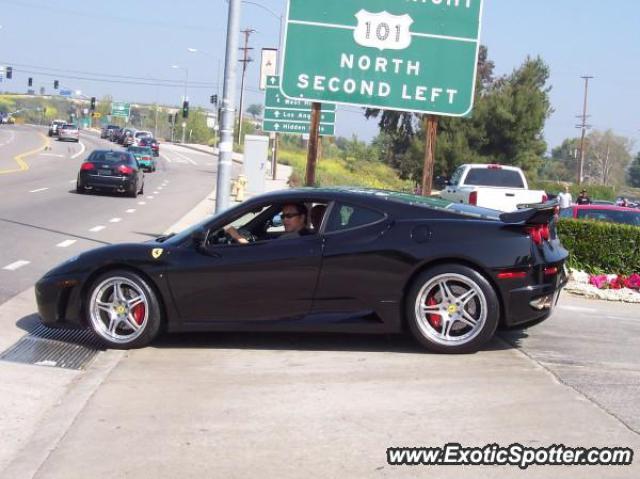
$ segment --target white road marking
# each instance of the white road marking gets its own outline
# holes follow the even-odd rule
[[[160,192],[159,191],[155,191],[154,190],[153,195],[159,195]]]
[[[71,156],[71,159],[75,159],[84,153],[84,152],[86,148],[84,144],[85,143],[79,142],[81,149],[79,152]]]
[[[49,189],[48,187],[43,187],[45,188],[34,189],[36,190],[31,190],[28,192],[32,193],[35,193],[45,191]]]
[[[142,201],[138,202],[138,205],[146,205],[146,202]]]
[[[6,266],[1,269],[9,271],[14,271],[20,268],[29,264],[30,264],[30,261],[23,260],[19,260]]]
[[[570,311],[579,312],[596,313],[598,310],[594,308],[581,307],[575,306],[563,305],[559,305],[558,308]]]
[[[107,227],[101,225],[93,227],[88,231],[93,232],[98,232],[103,230]]]
[[[149,200],[153,200],[155,198],[152,196],[147,196],[146,198]]]
[[[163,154],[159,155],[167,161],[167,162],[171,163],[174,161],[165,155]]]
[[[68,182],[72,184],[75,183],[76,183],[77,180],[75,179],[71,180]]]
[[[130,209],[126,210],[126,213],[130,214],[135,213],[136,209]]]
[[[39,156],[53,157],[60,158],[64,158],[64,155],[51,153],[40,153]]]
[[[76,240],[66,240],[56,245],[58,247],[62,248],[66,248],[72,245],[78,241]]]
[[[108,221],[111,223],[118,223],[122,221],[122,219],[117,217],[113,218]]]

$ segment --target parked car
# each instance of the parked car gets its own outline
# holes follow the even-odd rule
[[[79,130],[77,126],[72,124],[65,124],[58,127],[57,131],[58,141],[70,141],[79,142]]]
[[[53,120],[50,125],[49,127],[48,136],[50,137],[54,136],[58,134],[58,128],[66,124],[66,121],[62,120]]]
[[[142,138],[139,142],[139,146],[143,146],[150,147],[153,153],[153,156],[158,157],[159,155],[159,143],[155,138],[151,137],[144,137],[146,138]]]
[[[385,191],[350,188],[285,190],[256,197],[180,233],[143,243],[114,245],[87,251],[47,273],[36,285],[36,297],[42,322],[48,326],[79,325],[91,328],[107,347],[126,349],[145,346],[155,338],[162,327],[169,331],[310,331],[390,334],[409,330],[423,346],[435,352],[458,353],[475,351],[492,338],[498,324],[521,326],[549,318],[565,281],[564,266],[567,255],[554,231],[555,206],[547,205],[506,213],[424,197]],[[309,210],[313,220],[305,234],[284,236],[283,211],[286,205]],[[228,228],[232,225],[247,244],[236,243]],[[289,226],[293,218],[304,223],[305,214],[287,215]]]
[[[545,192],[540,190],[529,190],[527,181],[523,172],[520,168],[495,164],[466,164],[460,166],[454,173],[450,180],[445,180],[444,188],[440,195],[444,199],[452,202],[470,204],[502,211],[515,211],[519,205],[526,205],[546,202],[548,198]]]
[[[143,194],[144,188],[144,173],[131,153],[123,151],[103,150],[94,150],[82,164],[77,177],[76,190],[80,194],[92,190],[108,190],[127,194],[128,196],[135,197],[139,194]]]
[[[154,172],[156,171],[156,162],[152,151],[150,147],[133,146],[129,146],[127,151],[133,154],[137,161],[139,166],[145,171]]]
[[[574,205],[569,208],[561,210],[560,217],[569,218],[591,220],[610,222],[630,225],[635,226],[640,226],[640,211],[634,208],[622,207],[611,205],[600,205],[593,204],[589,205]]]

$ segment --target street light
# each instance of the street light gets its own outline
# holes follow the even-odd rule
[[[172,65],[171,68],[176,69],[180,69],[185,71],[185,84],[184,91],[183,104],[185,103],[184,102],[188,101],[188,68],[186,67],[182,67],[178,65]],[[186,143],[185,142],[186,132],[186,123],[183,119],[182,126],[182,144]]]

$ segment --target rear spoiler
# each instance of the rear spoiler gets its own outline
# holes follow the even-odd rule
[[[552,218],[557,214],[558,202],[554,200],[545,203],[530,205],[519,205],[519,210],[512,212],[502,213],[499,217],[502,222],[509,225],[542,225],[549,224]]]

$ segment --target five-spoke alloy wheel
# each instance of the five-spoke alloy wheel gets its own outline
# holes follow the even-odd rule
[[[101,276],[94,282],[88,294],[88,300],[86,310],[90,326],[104,344],[110,348],[125,349],[141,347],[150,343],[158,333],[161,321],[161,310],[155,293],[145,280],[135,273],[127,271],[112,271]]]
[[[413,284],[405,307],[409,325],[414,336],[431,351],[445,353],[464,353],[476,351],[479,347],[493,336],[499,320],[499,306],[495,291],[488,281],[477,271],[462,265],[451,264],[437,266],[422,273]]]

